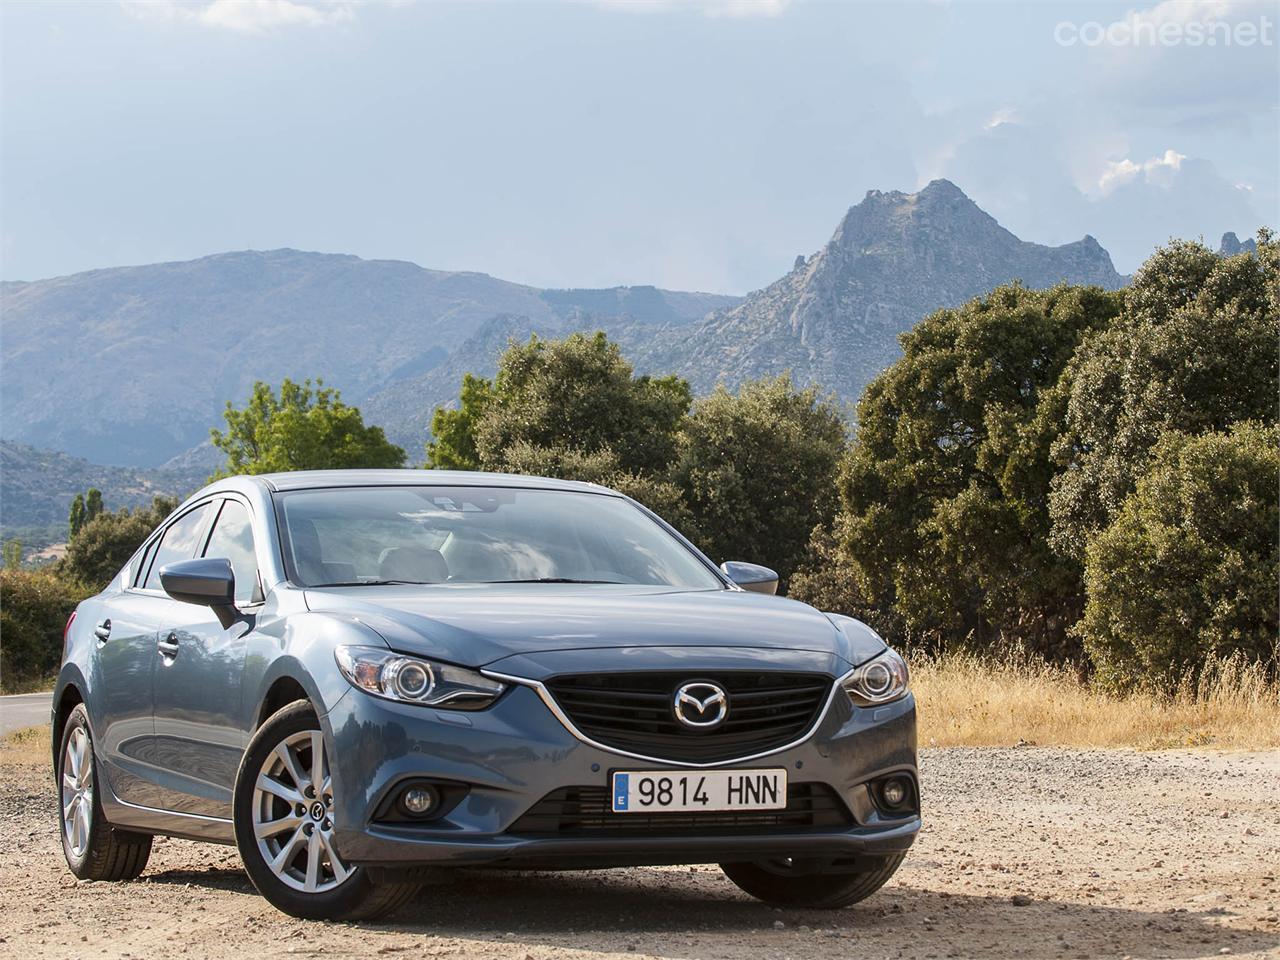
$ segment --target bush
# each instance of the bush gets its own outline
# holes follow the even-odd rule
[[[66,555],[57,563],[56,572],[62,578],[91,588],[94,593],[105,587],[150,534],[178,505],[174,498],[156,497],[150,507],[100,513],[84,523],[69,543]]]
[[[680,490],[694,523],[692,538],[714,561],[737,560],[766,564],[779,572],[783,588],[805,557],[809,535],[815,526],[831,522],[837,505],[835,479],[845,444],[845,425],[837,409],[822,399],[815,388],[796,389],[788,374],[743,384],[735,396],[722,387],[696,403],[693,412],[681,427],[676,458],[667,477]]]
[[[48,573],[5,569],[0,572],[0,670],[0,693],[18,692],[55,676],[61,660],[63,630],[70,615],[79,601],[89,594],[88,590],[70,584]]]
[[[1238,655],[1267,662],[1274,673],[1277,653],[1277,578],[1280,574],[1276,534],[1280,524],[1277,485],[1280,474],[1280,428],[1245,422],[1229,432],[1190,436],[1169,433],[1156,447],[1151,468],[1124,503],[1115,521],[1089,543],[1085,568],[1087,605],[1078,629],[1104,683],[1117,688],[1145,685],[1171,690],[1185,675],[1194,675],[1207,660]]]

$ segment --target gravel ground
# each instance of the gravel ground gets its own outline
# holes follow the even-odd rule
[[[252,892],[232,849],[159,839],[144,877],[129,884],[77,883],[64,868],[55,827],[54,789],[44,767],[0,753],[0,822],[8,841],[0,858],[0,957],[60,957],[448,956],[542,960],[549,957],[836,958],[1049,957],[1047,958],[1280,956],[1280,754],[1028,749],[933,749],[922,756],[926,827],[903,868],[889,885],[868,901],[840,911],[773,910],[746,897],[710,866],[555,874],[462,874],[449,885],[428,887],[416,901],[385,923],[346,925],[297,922],[274,911]]]

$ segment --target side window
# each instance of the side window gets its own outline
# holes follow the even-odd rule
[[[203,556],[209,558],[225,558],[230,561],[234,572],[237,602],[254,602],[257,598],[257,566],[251,519],[246,507],[238,501],[229,499],[224,502],[214,526]]]
[[[148,565],[159,541],[158,539],[152,541],[141,554],[131,573],[129,586],[142,588],[148,569]]]
[[[148,589],[162,590],[158,572],[162,567],[172,562],[195,558],[199,540],[210,505],[205,504],[183,515],[165,531],[151,561],[144,587]]]

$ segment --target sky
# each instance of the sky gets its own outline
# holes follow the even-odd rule
[[[945,176],[1021,238],[1056,245],[1093,234],[1127,273],[1169,237],[1249,236],[1261,225],[1280,226],[1280,4],[1226,0],[1146,2],[805,2],[801,0],[586,0],[559,3],[299,0],[101,0],[93,3],[0,1],[0,278],[29,280],[112,266],[187,259],[230,250],[292,248],[401,260],[549,287],[641,284],[739,294],[768,284],[827,241],[846,210],[872,189],[910,191]]]

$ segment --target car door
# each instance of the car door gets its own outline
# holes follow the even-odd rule
[[[176,604],[159,589],[158,568],[166,563],[194,557],[208,524],[209,503],[199,504],[170,521],[148,544],[135,568],[131,567],[119,591],[105,599],[93,616],[97,681],[94,686],[96,699],[95,734],[113,793],[124,801],[144,806],[158,806],[160,802],[155,761],[153,675],[158,658],[157,641],[160,624],[167,619],[166,608]]]
[[[225,629],[208,606],[175,603],[160,630],[155,678],[155,762],[161,770],[162,805],[165,809],[229,819],[236,772],[249,737],[242,707],[241,684],[249,623],[262,601],[252,515],[247,503],[232,496],[217,503],[216,514],[200,556],[229,559],[235,575],[237,608],[246,616]]]

